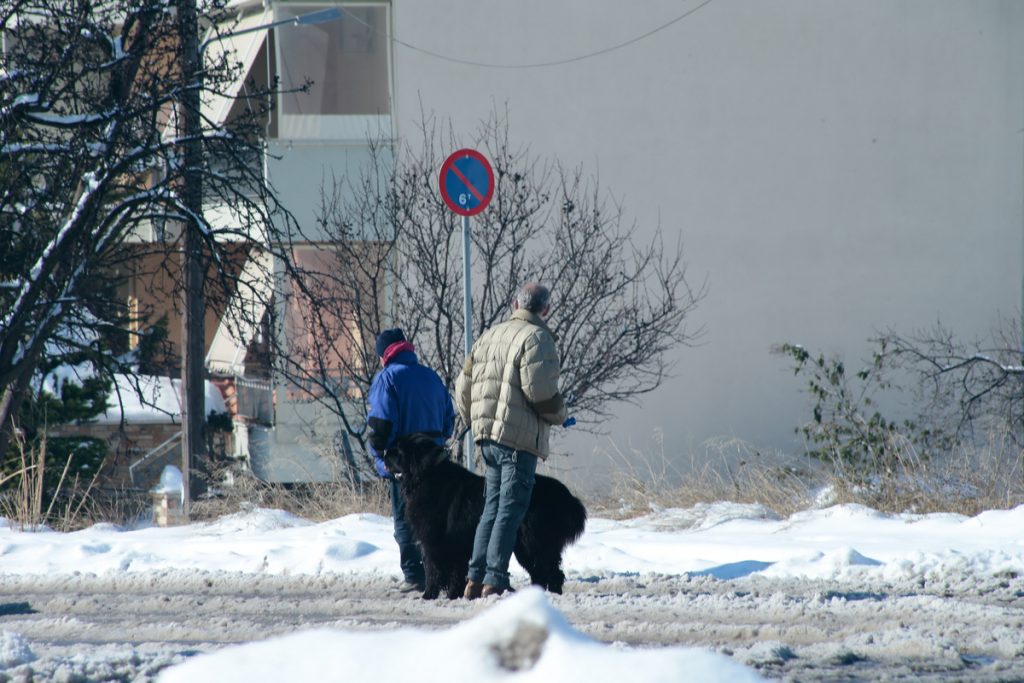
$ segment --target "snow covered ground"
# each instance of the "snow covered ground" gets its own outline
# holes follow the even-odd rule
[[[592,518],[582,539],[565,553],[566,595],[554,597],[526,587],[526,574],[514,566],[515,594],[499,599],[429,603],[397,593],[398,559],[390,519],[365,513],[317,524],[274,510],[252,509],[211,522],[171,528],[98,526],[68,534],[0,528],[0,679],[131,680],[189,681],[321,680],[518,681],[738,681],[801,674],[802,681],[850,666],[854,677],[914,680],[1014,680],[1024,676],[1024,507],[967,518],[955,515],[885,515],[860,506],[836,506],[779,519],[760,506],[719,504],[662,510],[625,522]]]

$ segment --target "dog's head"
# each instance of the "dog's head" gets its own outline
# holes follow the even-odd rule
[[[447,459],[448,454],[444,446],[437,444],[434,437],[421,433],[415,433],[406,436],[400,437],[392,448],[387,449],[384,459],[389,471],[399,479],[411,478],[416,479],[422,476],[439,463]]]

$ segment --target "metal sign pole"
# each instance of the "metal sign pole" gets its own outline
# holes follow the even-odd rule
[[[471,275],[470,230],[470,218],[465,214],[462,218],[462,229],[464,272],[464,318],[465,340],[465,356],[468,358],[472,352],[473,339],[472,322]],[[471,472],[474,468],[473,449],[474,443],[471,425],[467,425],[471,428],[466,431],[465,441],[466,466]]]
[[[452,211],[462,216],[464,275],[464,308],[465,354],[468,358],[472,354],[473,338],[472,326],[470,217],[484,210],[490,201],[495,187],[493,170],[487,160],[480,152],[466,148],[450,154],[441,167],[439,178],[439,187],[442,198]],[[471,472],[474,468],[472,424],[469,424],[465,437],[466,466]]]

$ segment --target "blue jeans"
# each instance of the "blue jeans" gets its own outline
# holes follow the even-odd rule
[[[399,546],[400,554],[400,564],[404,578],[408,583],[421,584],[425,582],[425,576],[421,553],[415,539],[411,528],[405,517],[405,502],[400,489],[399,483],[393,478],[389,479],[392,512],[394,521],[394,537]]]
[[[537,459],[535,455],[490,441],[481,441],[482,458],[486,466],[484,508],[476,532],[472,557],[469,565],[468,578],[501,589],[509,589],[508,568],[516,543],[518,529],[529,505],[534,485]]]

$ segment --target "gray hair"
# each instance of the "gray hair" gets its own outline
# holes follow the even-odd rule
[[[550,301],[550,291],[544,286],[535,282],[529,282],[522,285],[519,289],[516,295],[516,301],[519,307],[533,313],[538,314],[542,313],[549,305]]]

